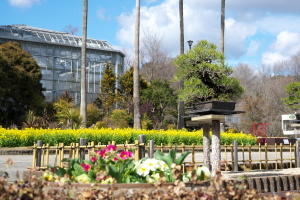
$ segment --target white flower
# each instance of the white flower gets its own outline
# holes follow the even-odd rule
[[[114,182],[112,181],[114,181],[112,177],[110,177],[106,178],[106,179],[101,181],[102,184],[110,184]]]
[[[136,169],[138,165],[139,166],[141,164],[141,160],[137,160],[139,161],[134,161],[134,165],[135,165],[134,169]]]
[[[61,177],[59,181],[62,182],[70,182],[70,180],[71,179],[67,178],[62,177],[62,179]]]
[[[164,171],[170,168],[168,166],[164,161],[160,160],[158,160],[159,167],[157,168],[160,169],[162,171]]]
[[[50,181],[53,179],[53,174],[48,170],[44,172],[43,176],[43,180]]]
[[[148,175],[147,174],[146,179],[147,183],[152,183],[156,182],[156,180],[150,176]]]
[[[189,179],[188,174],[183,174],[182,181],[185,182],[189,182],[190,181],[190,177]]]
[[[197,176],[201,176],[202,172],[204,176],[204,180],[209,179],[211,175],[211,173],[208,167],[206,166],[201,166],[203,167],[198,167],[196,170],[196,174]]]
[[[143,176],[145,177],[149,174],[150,170],[148,166],[149,165],[140,164],[136,166],[136,170],[138,175]]]
[[[83,174],[81,175],[76,177],[75,179],[80,183],[91,183],[91,179],[85,174]]]
[[[155,171],[159,168],[159,165],[160,167],[158,160],[149,158],[150,159],[146,159],[143,163],[145,165],[150,169],[148,170]]]

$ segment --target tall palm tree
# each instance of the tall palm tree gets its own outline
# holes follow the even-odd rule
[[[81,58],[81,94],[80,109],[80,113],[82,117],[82,126],[86,128],[87,113],[86,94],[86,48],[87,28],[87,22],[88,4],[88,0],[84,0],[83,3],[83,14],[82,33],[82,39]]]
[[[184,52],[184,30],[183,13],[183,0],[179,0],[179,8],[180,26],[180,54],[183,54]],[[183,101],[179,101],[178,108],[178,121],[177,127],[178,129],[182,129],[184,126],[184,120],[182,116],[184,116],[184,103]],[[182,89],[183,87],[183,82],[181,79],[179,82],[179,88]]]
[[[141,128],[141,124],[140,107],[140,93],[139,74],[139,47],[140,27],[140,0],[136,0],[136,9],[135,14],[136,12],[135,27],[135,43],[134,41],[135,48],[134,69],[134,73],[133,77],[134,81],[133,91],[133,95],[134,115],[134,128],[139,129]]]
[[[220,50],[224,55],[224,39],[225,23],[225,0],[221,0],[221,25],[220,40]]]

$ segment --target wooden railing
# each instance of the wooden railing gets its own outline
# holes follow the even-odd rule
[[[278,169],[299,167],[299,156],[297,156],[299,151],[297,145],[271,145],[273,146],[267,145],[221,145],[221,166],[222,170],[235,171],[249,169]],[[33,151],[33,157],[32,168],[38,167],[42,169],[46,169],[48,165],[64,167],[64,163],[60,161],[65,157],[72,158],[78,158],[81,154],[90,158],[90,150],[96,151],[104,148],[107,146],[100,143],[96,144],[93,141],[85,145],[78,143],[73,143],[69,146],[66,146],[62,143],[55,146],[49,146],[49,144],[41,145],[36,144],[32,147]],[[146,157],[151,157],[156,149],[166,153],[167,153],[169,149],[175,148],[175,145],[164,145],[162,144],[157,146],[141,143],[137,139],[134,144],[128,144],[126,141],[125,144],[117,144],[113,141],[109,143],[117,146],[118,150],[123,150],[134,149],[133,153],[136,160],[141,158],[141,153],[145,148]],[[191,152],[184,162],[184,166],[195,165],[203,165],[203,146],[197,145],[186,145],[182,144],[177,146],[177,151],[178,155],[189,150]]]

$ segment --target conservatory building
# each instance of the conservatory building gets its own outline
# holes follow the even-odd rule
[[[82,37],[73,35],[63,32],[55,31],[23,25],[0,25],[0,43],[5,43],[9,41],[15,41],[21,44],[22,48],[30,53],[34,57],[41,68],[42,76],[41,83],[45,89],[44,94],[47,101],[52,101],[57,99],[64,91],[68,91],[74,99],[76,104],[80,103],[81,68],[81,51]],[[97,40],[88,38],[86,46],[86,66],[87,96],[87,102],[91,102],[95,100],[99,93],[101,80],[107,62],[112,63],[116,76],[122,75],[124,71],[124,54],[120,51],[115,49],[105,41]]]

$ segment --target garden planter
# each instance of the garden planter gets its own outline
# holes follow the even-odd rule
[[[208,102],[204,102],[196,103],[194,104],[194,108],[197,110],[209,109],[210,110],[232,110],[232,112],[235,108],[235,106],[236,102],[232,102],[216,101],[206,101]]]
[[[114,185],[106,184],[78,183],[67,183],[47,182],[43,182],[43,193],[48,195],[62,193],[66,196],[70,197],[73,199],[93,199],[97,197],[99,199],[120,199],[125,197],[132,200],[132,197],[145,196],[151,196],[157,194],[163,195],[169,193],[167,194],[172,194],[176,193],[178,195],[182,194],[186,194],[190,191],[192,192],[194,188],[201,187],[201,191],[206,190],[209,185],[210,181],[204,181],[200,184],[193,185],[190,183],[185,183],[185,186],[180,184],[177,188],[173,183],[164,183],[159,186],[155,186],[155,184],[147,183],[113,184]]]
[[[162,183],[161,185],[157,186],[153,183],[125,183],[109,184],[87,183],[73,183],[51,182],[45,182],[47,181],[43,182],[47,185],[46,190],[60,190],[66,188],[72,188],[76,190],[77,191],[100,190],[104,190],[105,191],[113,188],[114,194],[117,195],[121,193],[121,192],[125,192],[129,190],[135,191],[139,191],[143,190],[149,192],[157,188],[167,189],[168,188],[173,187],[176,185],[173,183]],[[192,184],[191,182],[185,183],[185,188],[189,190],[196,187],[209,187],[211,181],[207,180],[205,181],[200,182],[202,183]]]
[[[62,187],[70,185],[80,190],[85,190],[93,188],[94,189],[107,189],[113,187],[117,190],[119,190],[126,189],[124,190],[133,189],[153,189],[157,187],[154,183],[123,183],[109,184],[89,183],[72,183],[64,182],[66,183],[58,182],[50,182],[44,181],[44,183],[46,183],[48,188],[52,188],[54,189],[57,187]],[[194,184],[194,186],[198,187],[203,186],[209,186],[209,180],[205,180],[207,181],[203,181],[200,183]],[[163,183],[158,187],[166,188],[170,186],[176,186],[172,183],[168,182],[169,183]],[[191,188],[193,185],[190,181],[184,184],[187,188]]]

